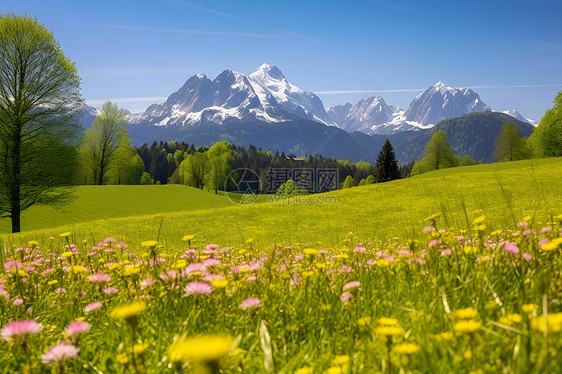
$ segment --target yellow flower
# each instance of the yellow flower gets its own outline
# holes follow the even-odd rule
[[[83,273],[84,269],[84,267],[79,265],[76,265],[71,267],[72,272],[77,273],[75,274],[79,274]]]
[[[404,331],[402,327],[398,326],[380,326],[375,329],[375,333],[379,335],[388,336],[393,336],[400,335],[404,334]]]
[[[552,314],[548,314],[545,322],[544,316],[540,316],[533,319],[531,322],[532,327],[538,330],[543,333],[547,331],[550,333],[562,331],[562,313],[556,313]]]
[[[394,351],[400,354],[410,355],[415,353],[419,351],[421,347],[416,344],[412,343],[403,343],[397,345],[393,347],[393,351]]]
[[[473,319],[477,317],[477,312],[474,308],[470,307],[469,308],[459,309],[454,312],[455,316],[459,319]]]
[[[87,318],[83,317],[79,317],[74,320],[76,321],[83,321]]]
[[[209,362],[216,361],[230,352],[234,341],[231,337],[220,335],[205,335],[195,337],[178,339],[169,347],[168,352],[169,359],[173,362],[184,361],[190,360],[200,362]]]
[[[178,260],[174,265],[173,267],[176,269],[182,269],[186,267],[187,265],[187,261],[182,259],[183,260]]]
[[[383,259],[380,260],[376,262],[378,263],[376,263],[378,267],[386,267],[390,265],[390,262],[387,261]]]
[[[482,224],[484,221],[486,217],[483,215],[481,216],[480,216],[473,220],[473,225],[477,226],[478,225]]]
[[[28,245],[34,247],[39,245],[40,244],[36,241],[30,241],[29,240]]]
[[[195,237],[195,235],[186,235],[181,239],[184,241],[190,241],[194,239]]]
[[[224,288],[227,286],[228,282],[226,279],[215,279],[210,281],[211,285],[215,288]]]
[[[59,237],[64,238],[66,238],[70,236],[71,234],[70,232],[67,232],[59,234]]]
[[[61,257],[68,258],[73,256],[74,254],[73,252],[69,251],[63,253],[62,252]]]
[[[306,271],[302,273],[302,277],[305,278],[306,278],[310,277],[314,275],[314,272],[312,271]]]
[[[464,249],[464,253],[468,254],[475,253],[477,252],[477,248],[472,246],[465,246]]]
[[[140,344],[134,344],[133,347],[128,349],[129,352],[134,354],[136,356],[140,355],[144,353],[148,347],[148,344],[144,343]]]
[[[244,266],[240,266],[239,269],[240,272],[245,272],[249,270],[251,268],[247,265],[242,265]]]
[[[245,255],[243,254],[247,253],[247,250],[246,249],[242,249],[238,251],[239,256],[240,255]]]
[[[509,314],[505,316],[500,318],[499,322],[507,325],[511,325],[515,323],[520,323],[522,320],[522,316],[518,314],[514,313],[513,314]]]
[[[123,269],[123,274],[124,276],[128,276],[132,275],[137,274],[141,271],[140,270],[138,267],[132,266],[128,266]]]
[[[369,325],[371,321],[371,317],[363,317],[358,320],[358,325],[363,326]]]
[[[482,325],[482,323],[478,321],[471,319],[467,320],[460,321],[454,324],[454,330],[461,333],[472,333],[480,329]]]
[[[347,365],[343,365],[345,366],[336,366],[328,368],[325,372],[325,374],[342,374],[347,372]]]
[[[311,255],[316,255],[318,254],[318,250],[310,248],[305,248],[303,251],[304,254]]]
[[[117,361],[122,364],[124,365],[128,363],[128,358],[126,353],[121,353],[116,356]]]
[[[253,240],[255,239],[251,238],[246,240],[246,244],[251,244],[255,241]]]
[[[293,373],[298,374],[314,374],[314,369],[310,367],[304,367],[299,369],[298,369]]]
[[[440,338],[444,340],[452,340],[454,336],[453,337],[453,333],[449,331],[444,331],[446,332],[443,332],[438,335],[439,337]]]
[[[350,257],[347,254],[343,253],[342,254],[338,254],[337,257],[337,258],[342,259],[347,259]]]
[[[113,309],[110,315],[114,318],[118,319],[122,319],[126,320],[136,316],[144,310],[146,309],[146,304],[143,302],[138,302],[138,301],[131,304],[123,306],[117,307]]]
[[[552,251],[557,249],[558,248],[558,244],[552,241],[546,244],[541,246],[541,249],[544,251]]]
[[[47,283],[49,285],[53,285],[59,282],[57,281],[59,280],[52,280]]]
[[[522,308],[523,312],[530,314],[532,314],[538,308],[536,304],[524,304],[526,305],[522,305]]]
[[[145,241],[140,244],[144,247],[147,247],[152,249],[156,247],[158,243],[156,242],[158,241],[151,240],[149,241]]]
[[[486,227],[486,225],[484,224],[479,225],[475,226],[475,230],[478,231],[483,232],[481,231],[485,231]]]
[[[347,355],[336,355],[332,360],[332,365],[335,366],[341,366],[346,364],[350,361],[350,357]]]
[[[25,271],[21,269],[17,269],[17,274],[21,277],[27,277],[28,275]]]
[[[394,326],[398,325],[398,320],[394,318],[392,318],[382,317],[378,319],[379,324],[385,326]]]

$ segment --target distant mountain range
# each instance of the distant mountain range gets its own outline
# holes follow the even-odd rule
[[[371,96],[360,100],[356,105],[348,104],[325,108],[320,98],[312,92],[307,92],[290,83],[276,66],[264,64],[248,76],[226,69],[212,81],[203,74],[192,76],[162,104],[152,104],[143,113],[129,114],[131,143],[138,145],[158,140],[184,141],[200,145],[210,145],[219,140],[226,140],[236,144],[247,145],[252,144],[265,149],[277,150],[298,155],[316,154],[345,159],[372,161],[388,135],[397,145],[399,150],[409,142],[418,143],[449,118],[466,118],[462,121],[494,124],[490,130],[480,129],[486,133],[494,133],[500,121],[514,120],[526,134],[532,129],[533,122],[524,118],[515,110],[497,114],[482,101],[478,94],[469,88],[453,88],[439,82],[415,97],[406,110],[387,104],[383,98]],[[84,127],[89,127],[98,110],[86,105],[80,120]],[[404,162],[419,159],[421,152],[409,147],[408,152],[399,152],[399,161]],[[470,155],[477,159],[490,157],[491,150],[485,152],[480,150]],[[455,138],[458,125],[448,124],[446,128],[451,139]],[[466,113],[487,113],[484,117],[465,117]],[[483,140],[477,133],[472,143],[478,143]],[[465,134],[460,134],[466,142]]]

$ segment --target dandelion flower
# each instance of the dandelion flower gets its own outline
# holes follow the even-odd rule
[[[393,351],[394,351],[400,354],[410,355],[418,352],[421,348],[417,344],[411,343],[402,343],[393,347]]]
[[[21,337],[24,338],[29,335],[36,334],[42,331],[43,325],[33,320],[25,320],[21,321],[14,321],[7,324],[0,330],[0,334],[4,340],[8,340],[11,338],[17,338]]]
[[[482,324],[481,322],[471,319],[466,319],[468,320],[463,320],[458,322],[454,324],[454,330],[461,333],[467,333],[467,334],[475,332],[481,328]]]
[[[199,362],[211,362],[216,361],[230,352],[234,341],[231,337],[220,335],[204,335],[206,336],[201,336],[179,339],[172,344],[168,350],[168,356],[172,362],[184,361],[191,360]]]
[[[346,364],[349,363],[350,359],[350,357],[346,355],[336,355],[332,360],[332,365],[335,366],[341,366]]]
[[[110,313],[111,317],[118,319],[130,320],[146,309],[146,303],[137,301],[132,303],[128,305],[117,307]]]
[[[385,326],[394,326],[398,325],[398,320],[394,318],[392,318],[382,317],[378,319],[379,324]]]
[[[471,307],[466,308],[457,310],[454,312],[455,316],[459,319],[472,319],[476,318],[478,314],[476,310]]]
[[[75,358],[80,349],[72,345],[61,342],[56,345],[51,347],[46,353],[42,355],[42,362],[46,364],[51,364],[60,363],[72,358]]]

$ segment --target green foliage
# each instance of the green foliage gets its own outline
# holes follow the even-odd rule
[[[74,64],[66,57],[50,31],[35,19],[10,13],[0,15],[0,202],[0,216],[12,218],[12,232],[20,231],[20,213],[36,204],[52,205],[67,202],[70,196],[68,191],[62,193],[56,187],[72,183],[78,168],[78,156],[76,148],[80,127],[75,121],[81,108],[80,79]]]
[[[342,188],[348,188],[355,187],[355,183],[354,178],[350,175],[348,175],[342,184]]]
[[[562,91],[557,94],[557,95],[554,101],[554,107],[546,112],[539,124],[531,136],[529,144],[535,157],[558,157],[562,156]]]
[[[512,122],[506,122],[502,127],[501,131],[495,139],[495,149],[493,156],[496,161],[513,161],[528,158],[528,154],[525,140],[521,135],[520,131],[516,124]]]
[[[226,178],[232,169],[231,164],[233,163],[234,159],[231,153],[230,144],[225,141],[214,143],[214,145],[207,151],[209,162],[209,167],[207,179],[207,183],[208,187],[214,190],[215,194],[217,194],[219,189],[224,189]]]
[[[376,183],[376,180],[374,175],[369,175],[365,180],[365,184],[368,185]]]
[[[108,101],[102,106],[101,113],[94,120],[91,128],[87,130],[83,142],[83,167],[85,170],[86,180],[96,185],[100,185],[109,183],[110,173],[113,173],[114,180],[119,184],[124,180],[135,179],[125,172],[133,173],[136,176],[133,163],[135,162],[133,153],[134,149],[130,145],[127,129],[127,117],[125,112],[119,109],[117,105]]]
[[[153,185],[154,183],[154,181],[148,172],[143,172],[141,177],[140,180],[140,185]]]
[[[458,161],[458,166],[467,166],[475,165],[479,164],[468,155],[466,155],[464,156],[459,158]]]
[[[447,139],[447,134],[443,131],[437,131],[432,137],[427,144],[424,152],[425,156],[421,161],[420,165],[422,172],[444,169],[456,166],[456,161],[453,149],[452,148]]]
[[[289,179],[289,180],[280,185],[276,192],[277,197],[278,196],[285,197],[296,196],[300,196],[307,195],[308,193],[306,189],[300,188],[297,185],[292,179]]]
[[[391,144],[388,138],[387,138],[378,156],[375,167],[375,180],[380,183],[398,179],[400,178],[400,172],[398,164]]]
[[[210,167],[209,162],[209,158],[206,152],[196,152],[187,156],[180,165],[180,169],[179,173],[180,177],[180,181],[184,184],[201,189],[203,189],[208,180],[208,174]]]

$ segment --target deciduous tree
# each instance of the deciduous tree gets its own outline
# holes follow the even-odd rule
[[[20,232],[21,212],[35,204],[53,204],[62,203],[70,197],[69,191],[56,188],[71,183],[78,166],[76,147],[81,129],[76,120],[81,109],[80,80],[74,64],[65,55],[50,31],[35,19],[13,14],[0,15],[0,216],[12,218],[12,232]]]
[[[495,149],[493,156],[496,161],[512,161],[527,158],[526,145],[526,140],[522,137],[518,127],[514,122],[506,122],[502,127],[502,128],[495,140]]]

